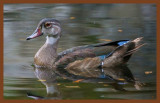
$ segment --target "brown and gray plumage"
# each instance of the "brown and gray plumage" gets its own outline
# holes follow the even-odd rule
[[[119,69],[111,69],[113,68],[117,68],[126,64],[130,58],[132,54],[140,48],[144,44],[139,44],[140,40],[141,41],[142,37],[138,38],[135,39],[131,41],[127,40],[121,40],[113,42],[108,43],[104,43],[89,45],[74,47],[70,49],[68,49],[58,54],[57,52],[57,48],[58,42],[61,36],[61,25],[59,21],[54,19],[55,18],[45,18],[40,21],[35,31],[32,35],[27,38],[27,40],[29,40],[42,35],[47,35],[45,44],[42,46],[36,54],[34,58],[35,65],[38,67],[50,68],[55,71],[58,75],[64,76],[64,75],[68,77],[68,78],[72,78],[74,79],[78,77],[83,78],[105,78],[109,77],[113,79],[114,80],[118,80],[120,76],[119,74],[127,75],[125,77],[132,79],[131,82],[132,80],[135,84],[135,80],[131,72]],[[129,79],[127,80],[124,78],[127,82]],[[129,73],[129,75],[126,74]]]

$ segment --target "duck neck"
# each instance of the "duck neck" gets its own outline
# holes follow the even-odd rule
[[[45,43],[46,45],[50,45],[54,48],[57,48],[58,42],[60,37],[58,36],[59,37],[49,36],[49,34],[46,38],[46,42]]]
[[[54,63],[57,56],[57,48],[58,42],[60,38],[59,36],[56,37],[52,36],[48,36],[46,37],[46,41],[45,43],[39,50],[36,54],[34,60],[36,65],[40,66],[51,67],[52,67]]]

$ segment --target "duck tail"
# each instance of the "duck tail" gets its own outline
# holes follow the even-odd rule
[[[117,65],[128,62],[128,61],[132,55],[134,53],[140,48],[146,44],[144,43],[145,44],[140,44],[140,42],[143,38],[144,37],[141,37],[137,38],[131,41],[129,41],[119,46],[112,52],[107,56],[106,55],[105,61],[107,65],[112,64],[113,66],[113,64]]]
[[[129,62],[128,61],[133,53],[134,53],[140,49],[138,48],[140,48],[146,44],[147,43],[140,44],[140,41],[142,41],[143,37],[138,37],[140,38],[137,38],[128,43],[128,50],[126,50],[125,54],[123,56],[125,62]],[[126,45],[127,45],[127,44],[126,43]],[[125,46],[125,45],[124,44],[124,46]]]
[[[132,41],[131,42],[135,43],[135,47],[132,49],[126,52],[126,55],[125,53],[124,57],[130,55],[134,53],[140,48],[146,44],[147,43],[139,44],[139,42],[144,38],[142,37],[138,38],[137,38]]]
[[[141,44],[137,46],[133,49],[127,52],[126,53],[123,57],[125,57],[134,53],[141,47],[145,45],[146,43],[142,44]]]

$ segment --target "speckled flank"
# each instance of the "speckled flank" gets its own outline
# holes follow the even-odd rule
[[[99,58],[97,57],[93,58],[87,58],[83,60],[78,60],[74,62],[69,64],[65,69],[69,72],[75,75],[78,75],[88,77],[99,77],[100,73],[100,69],[97,68],[101,62]]]

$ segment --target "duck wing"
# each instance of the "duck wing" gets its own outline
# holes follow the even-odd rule
[[[89,78],[92,77],[98,78],[101,73],[101,70],[97,68],[100,64],[101,63],[101,59],[103,59],[103,57],[109,54],[114,51],[117,47],[129,41],[127,40],[118,40],[120,41],[116,41],[108,43],[102,43],[89,45],[74,47],[70,49],[68,49],[58,54],[57,61],[56,59],[55,65],[58,71],[62,73],[60,74],[68,74],[66,73],[72,74],[77,76],[81,76]]]
[[[77,60],[81,60],[86,58],[89,57],[94,57],[104,55],[106,55],[113,51],[117,47],[123,43],[128,42],[128,40],[118,40],[120,41],[116,41],[108,43],[103,43],[88,45],[75,47],[71,48],[59,53],[57,58],[56,60],[56,64],[62,65],[66,64],[66,65]]]
[[[86,78],[94,77],[96,78],[102,76],[111,75],[106,72],[104,72],[104,69],[107,68],[112,68],[116,66],[119,66],[126,63],[134,52],[138,50],[138,48],[139,48],[145,44],[139,44],[139,40],[140,42],[142,38],[136,38],[136,39],[132,41],[125,40],[112,42],[110,43],[97,44],[93,45],[83,46],[78,47],[69,49],[63,52],[67,52],[65,54],[61,53],[60,56],[61,56],[55,63],[56,66],[58,71],[59,71],[63,74],[64,73],[68,73],[73,74],[79,76],[88,77]]]

